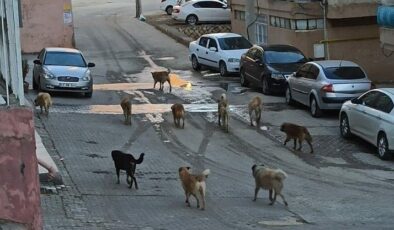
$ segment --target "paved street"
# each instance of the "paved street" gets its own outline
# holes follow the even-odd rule
[[[129,0],[110,1],[104,0],[73,0],[73,7],[76,30],[76,46],[84,52],[87,61],[97,64],[92,70],[94,76],[95,90],[91,99],[72,94],[53,94],[54,105],[48,117],[36,115],[35,124],[45,146],[60,170],[66,187],[54,193],[43,193],[41,199],[45,229],[249,229],[392,229],[394,167],[393,161],[382,161],[375,155],[373,147],[356,138],[349,141],[340,139],[336,112],[331,112],[318,119],[312,118],[303,106],[287,106],[282,96],[266,96],[253,89],[241,90],[237,76],[222,78],[216,73],[206,70],[200,73],[192,71],[187,48],[158,31],[153,27],[134,18],[134,9]],[[257,202],[253,202],[254,187],[251,166],[256,163],[260,163],[284,170],[288,174],[283,192],[290,206],[285,207],[280,199],[273,207],[269,205],[268,192],[261,190]],[[208,168],[212,171],[207,180],[207,207],[205,211],[197,210],[195,200],[191,199],[192,208],[186,207],[182,188],[178,176],[179,166],[191,166],[196,173]],[[120,184],[116,184],[116,172],[109,152],[115,149],[132,152],[137,158],[142,151],[146,154],[143,163],[137,166],[137,179],[140,190],[128,189],[125,173],[121,173]],[[314,139],[315,154],[309,154],[309,147],[305,142],[303,152],[296,152],[283,146],[284,137],[278,127],[285,121],[302,124],[308,127]],[[217,126],[217,106],[216,101],[223,92],[227,93],[231,104],[230,130],[227,134]],[[163,92],[153,88],[153,82],[150,71],[169,67],[178,83],[170,94],[166,83]],[[261,127],[250,127],[246,104],[255,95],[261,96],[264,104]],[[185,103],[187,115],[184,129],[175,128],[169,106],[176,102]],[[125,126],[119,104],[121,97],[128,94],[133,96],[132,126]],[[159,9],[159,1],[143,1],[143,10],[151,11]],[[36,92],[30,91],[27,97],[33,99]],[[191,88],[185,87],[184,82],[191,82]]]

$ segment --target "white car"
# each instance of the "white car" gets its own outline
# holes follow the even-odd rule
[[[248,40],[241,35],[233,33],[214,33],[210,34],[205,34],[195,41],[189,43],[189,59],[192,63],[193,70],[200,70],[201,65],[219,69],[221,76],[225,76],[229,73],[235,73],[239,72],[239,65],[240,59],[242,54],[246,52],[252,45]]]
[[[394,88],[381,88],[371,90],[358,97],[344,103],[342,106],[340,113],[340,129],[341,135],[345,138],[347,138],[354,134],[376,146],[378,155],[382,159],[388,159],[393,151],[394,147]]]
[[[231,10],[227,6],[226,2],[224,2],[217,0],[193,0],[186,2],[180,6],[174,7],[172,14],[172,18],[179,21],[183,21],[190,25],[194,25],[200,22],[229,22],[231,15]]]
[[[179,5],[183,3],[183,0],[161,0],[160,6],[160,10],[166,11],[165,12],[169,15],[171,15],[173,10],[173,7]]]

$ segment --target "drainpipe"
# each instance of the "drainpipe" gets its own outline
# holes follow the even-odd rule
[[[322,2],[320,4],[323,9],[324,18],[323,22],[324,32],[324,40],[327,41],[328,41],[328,37],[327,22],[327,0],[322,0]],[[326,42],[324,43],[325,51],[325,58],[326,60],[330,60],[329,46],[328,42]]]
[[[2,51],[4,59],[4,70],[3,75],[5,79],[6,85],[7,102],[7,106],[9,106],[9,76],[8,69],[9,71],[8,58],[7,49],[5,40],[6,40],[5,30],[4,23],[5,14],[4,5],[4,1],[2,0],[0,0],[0,10],[2,15],[1,19],[2,37],[2,46],[3,50]]]
[[[14,23],[13,24],[14,28],[15,54],[16,54],[15,59],[15,67],[14,71],[16,72],[16,76],[15,76],[17,84],[15,88],[17,88],[19,103],[21,106],[25,105],[24,88],[23,76],[22,71],[22,64],[21,51],[20,36],[20,32],[19,28],[20,22],[19,17],[20,19],[19,10],[19,1],[12,1],[13,13],[13,19]]]

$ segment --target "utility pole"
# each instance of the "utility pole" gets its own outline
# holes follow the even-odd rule
[[[136,18],[139,18],[141,14],[141,0],[136,0]]]

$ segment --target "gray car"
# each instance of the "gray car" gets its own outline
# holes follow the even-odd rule
[[[51,47],[42,49],[38,56],[38,60],[34,60],[33,77],[33,89],[40,91],[57,92],[75,92],[82,93],[87,97],[91,97],[93,92],[93,81],[89,67],[94,67],[95,63],[87,63],[80,50],[68,48],[59,48]]]
[[[359,96],[374,87],[372,83],[360,66],[350,61],[338,60],[328,60],[326,61],[315,61],[309,62],[303,65],[287,79],[286,98],[286,103],[291,104],[295,101],[310,107],[310,112],[313,117],[319,117],[323,110],[339,110],[344,102],[351,99]]]

